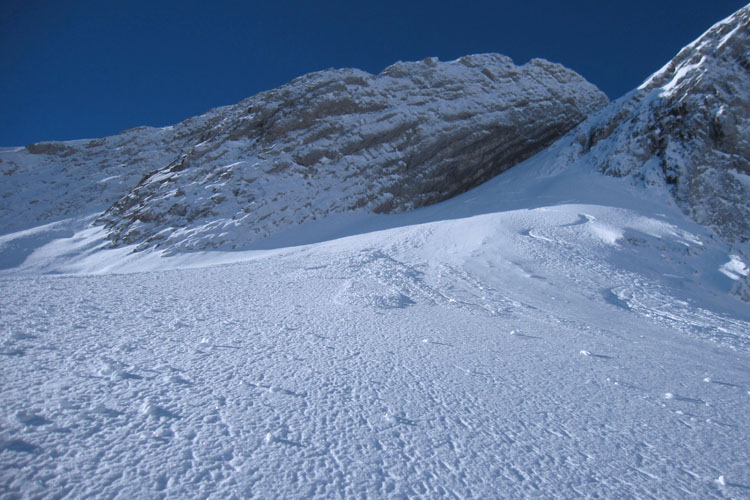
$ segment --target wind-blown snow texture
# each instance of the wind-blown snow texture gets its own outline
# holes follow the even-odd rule
[[[9,498],[670,498],[744,498],[750,489],[750,325],[748,244],[693,221],[657,163],[650,178],[628,152],[624,123],[612,118],[647,101],[630,97],[589,119],[591,129],[577,128],[548,148],[489,181],[447,201],[403,213],[379,215],[360,210],[278,230],[265,246],[272,250],[180,252],[135,244],[112,248],[112,227],[91,224],[134,183],[125,173],[131,157],[166,160],[195,145],[187,130],[203,130],[205,116],[172,128],[134,131],[101,141],[37,145],[33,169],[27,151],[2,151],[3,168],[19,169],[7,177],[19,187],[28,179],[27,195],[7,190],[2,202],[4,233],[0,240],[0,494]],[[218,239],[247,243],[244,226],[222,226],[226,236],[199,217],[170,243],[190,249]],[[160,186],[197,169],[177,163],[146,178],[155,208],[166,206]],[[617,177],[600,174],[606,150],[634,168]],[[649,99],[675,88],[659,72]],[[98,147],[117,160],[90,171]],[[354,177],[325,191],[342,200]],[[267,162],[310,150],[268,153]],[[729,18],[715,33],[730,43]],[[279,186],[284,174],[268,173],[268,185]],[[55,185],[77,190],[54,199]],[[53,158],[69,161],[57,176]],[[595,126],[613,122],[609,136]],[[204,183],[225,190],[219,178]]]
[[[550,177],[543,162],[527,163],[458,198],[417,212],[383,218],[396,228],[308,246],[233,257],[246,262],[215,267],[93,276],[6,276],[0,279],[2,385],[0,389],[0,476],[4,496],[155,498],[381,498],[385,497],[534,498],[602,497],[739,498],[750,488],[748,429],[750,410],[750,321],[745,304],[726,295],[733,279],[723,271],[747,273],[747,267],[730,260],[727,246],[671,208],[626,191],[626,180],[606,178],[587,169],[571,169]],[[134,269],[148,269],[147,252],[132,253]],[[498,193],[514,199],[515,211],[497,201]],[[219,254],[202,254],[204,267]]]

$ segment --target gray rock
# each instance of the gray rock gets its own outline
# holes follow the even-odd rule
[[[676,57],[637,89],[580,125],[575,134],[581,147],[581,154],[607,174],[617,176],[629,176],[639,183],[668,185],[678,205],[695,221],[712,227],[725,238],[733,242],[750,242],[750,109],[750,6],[746,6],[727,19],[715,25],[697,40],[680,51]]]
[[[398,62],[376,76],[354,69],[328,70],[302,76],[283,86],[174,126],[171,146],[179,149],[173,160],[154,169],[100,217],[114,246],[138,243],[140,248],[164,246],[173,249],[240,248],[297,224],[348,211],[387,213],[409,210],[435,203],[466,191],[540,151],[608,102],[605,95],[577,74],[557,64],[537,59],[521,66],[498,54],[481,54],[443,63],[432,57],[419,62]]]

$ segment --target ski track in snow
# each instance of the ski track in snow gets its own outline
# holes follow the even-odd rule
[[[290,250],[242,264],[123,275],[2,277],[1,281],[0,495],[9,498],[109,497],[114,498],[369,498],[400,497],[447,498],[532,497],[739,498],[750,493],[750,456],[746,444],[750,403],[747,321],[681,304],[647,277],[612,264],[609,218],[576,212],[576,208],[515,214],[510,223],[496,215],[410,227]]]

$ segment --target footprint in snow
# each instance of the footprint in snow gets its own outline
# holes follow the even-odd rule
[[[591,352],[587,350],[583,350],[579,351],[579,354],[583,356],[604,359],[614,359],[610,356],[609,356],[601,354],[596,354]]]
[[[98,403],[91,409],[92,413],[112,418],[117,417],[123,415],[123,413],[114,409],[106,407],[104,404]]]
[[[11,440],[5,441],[0,442],[0,451],[6,450],[13,452],[36,454],[40,453],[41,449],[40,447],[36,445],[20,439],[15,439]]]
[[[735,388],[739,388],[742,386],[728,382],[714,380],[710,377],[706,377],[702,380],[707,383],[711,383],[728,387]]]
[[[182,377],[173,374],[166,377],[165,378],[168,383],[184,385],[193,385],[192,382]]]
[[[20,411],[15,414],[16,420],[23,425],[28,426],[34,427],[46,425],[53,423],[43,416],[35,413],[31,413]]]
[[[20,348],[10,348],[12,349],[8,349],[0,350],[0,355],[9,356],[21,356],[25,355],[25,350]]]
[[[411,426],[417,426],[418,421],[412,419],[406,418],[406,413],[402,411],[398,412],[392,412],[386,413],[384,417],[386,421],[396,424],[401,424]]]
[[[10,336],[12,339],[17,340],[33,340],[38,338],[38,335],[36,335],[24,332],[18,331],[14,331]]]
[[[142,414],[151,417],[159,419],[164,418],[175,419],[179,419],[182,417],[177,414],[172,412],[165,408],[157,405],[150,401],[146,400],[141,406],[140,410]]]
[[[681,396],[673,393],[668,392],[664,394],[664,399],[671,400],[686,402],[700,404],[707,404],[704,400],[699,399]]]

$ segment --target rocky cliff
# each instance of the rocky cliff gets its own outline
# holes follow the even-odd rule
[[[609,175],[630,177],[637,183],[667,185],[679,206],[695,221],[712,227],[729,241],[746,242],[750,239],[750,6],[746,6],[728,18],[711,27],[703,36],[680,51],[678,55],[637,89],[615,102],[579,126],[571,135],[579,146],[575,161],[583,159]]]
[[[152,172],[101,216],[114,245],[138,243],[140,247],[164,245],[172,249],[234,248],[248,245],[283,229],[335,213],[360,210],[378,213],[405,211],[434,203],[468,190],[544,148],[606,102],[605,96],[575,73],[555,64],[536,59],[520,67],[504,56],[490,54],[469,56],[450,63],[431,59],[410,63],[397,63],[376,76],[353,69],[329,70],[303,76],[280,88],[269,91],[200,118],[200,135],[188,143],[171,162]]]
[[[37,222],[71,214],[108,208],[98,221],[106,227],[112,245],[139,244],[138,248],[167,246],[175,250],[242,247],[297,224],[348,211],[383,213],[403,211],[435,203],[470,189],[541,150],[607,103],[607,97],[577,74],[557,64],[538,59],[517,67],[508,57],[484,53],[445,63],[431,57],[420,62],[398,62],[376,76],[354,69],[328,70],[303,76],[279,88],[256,95],[232,106],[217,109],[169,128],[137,129],[100,140],[37,144],[2,156],[4,173],[13,181],[5,187],[2,217],[11,228],[16,220],[32,218]],[[60,184],[53,196],[46,181]]]

